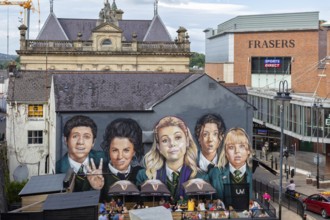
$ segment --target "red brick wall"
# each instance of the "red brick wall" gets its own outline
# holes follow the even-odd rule
[[[214,79],[218,81],[223,81],[224,79],[223,65],[224,66],[222,63],[206,63],[205,66],[205,73],[212,77]]]
[[[292,85],[294,92],[314,92],[318,81],[317,71],[318,53],[318,31],[298,31],[296,32],[266,32],[244,33],[235,33],[234,40],[234,72],[235,82],[242,84],[251,85],[251,64],[248,59],[253,56],[290,56],[294,58],[291,69]],[[269,40],[278,40],[277,48],[268,48],[265,45],[263,48],[255,48],[253,41],[261,41],[260,47],[264,41],[268,41],[268,47],[270,47]],[[285,41],[291,41],[294,40],[294,47]],[[249,77],[245,77],[247,73]]]

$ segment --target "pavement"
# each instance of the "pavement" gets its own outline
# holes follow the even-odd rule
[[[285,172],[283,172],[283,181],[282,179],[283,192],[285,191],[285,187],[288,185],[290,180],[293,179],[296,185],[296,191],[306,197],[313,194],[330,190],[326,188],[320,188],[318,189],[316,185],[311,184],[307,184],[306,178],[310,177],[315,179],[317,171],[316,159],[317,153],[299,151],[294,155],[290,155],[287,160],[283,157],[283,168],[286,163],[288,169],[290,165],[290,170],[295,169],[295,174],[292,179],[290,175],[287,176]],[[267,158],[261,156],[260,151],[256,151],[256,157],[271,166],[271,162],[270,158],[273,157],[273,161],[277,160],[277,166],[273,162],[273,167],[279,174],[279,163],[280,161],[279,156],[279,152],[269,152]],[[297,219],[301,219],[301,217],[294,212],[289,210],[282,206],[282,219],[288,219],[292,220]],[[329,169],[324,162],[325,161],[322,155],[319,155],[321,163],[319,163],[319,171],[320,175],[329,176],[327,174]],[[280,180],[278,176],[277,176],[269,183],[275,186],[279,186]],[[322,219],[321,216],[317,218],[307,215],[307,219],[313,220],[316,219]],[[273,207],[278,211],[278,203],[272,202]]]

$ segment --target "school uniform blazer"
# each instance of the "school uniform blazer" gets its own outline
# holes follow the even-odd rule
[[[106,165],[103,170],[104,184],[104,185],[101,191],[100,202],[104,202],[104,200],[109,201],[110,201],[110,197],[108,194],[109,189],[111,185],[112,185],[116,182],[121,180],[117,175],[111,172],[108,165]],[[136,178],[139,170],[144,169],[140,166],[132,166],[129,174],[127,175],[125,180],[131,181],[132,183],[136,185]]]
[[[215,188],[217,192],[216,197],[224,201],[224,197],[226,197],[226,201],[231,198],[231,194],[230,190],[224,191],[224,184],[230,184],[231,182],[231,175],[229,167],[229,164],[225,165],[227,166],[221,168],[217,167],[212,168],[209,173],[209,178],[211,185]],[[249,185],[249,197],[252,198],[252,173],[251,169],[247,164],[246,169],[246,180]]]
[[[197,161],[196,162],[198,167],[200,168],[199,164],[200,160],[201,155],[200,157],[201,153],[202,154],[201,150],[198,150],[197,159]],[[207,174],[211,171],[206,171],[201,170],[199,171],[205,174]],[[219,156],[218,159],[219,161]],[[217,162],[216,165],[218,162],[217,160]]]
[[[60,160],[56,162],[56,173],[66,173],[70,166],[68,155],[67,152]],[[93,189],[90,184],[86,176],[82,179],[79,179],[79,181],[76,177],[74,191],[77,192],[84,191],[88,191]],[[97,168],[98,167],[100,162],[100,159],[103,158],[103,165],[108,163],[107,162],[105,155],[103,151],[97,151],[91,150],[89,154],[89,159],[91,159],[92,157]]]
[[[69,159],[68,157],[68,153],[66,153],[60,160],[56,162],[56,173],[66,173],[67,171],[70,167]],[[89,154],[89,159],[93,158],[94,162],[97,168],[99,166],[100,160],[102,157],[103,159],[103,165],[107,164],[107,161],[105,155],[103,151],[99,151],[91,150]]]
[[[176,189],[175,195],[172,195],[175,200],[179,199],[181,194],[184,197],[186,197],[185,191],[183,186],[182,184],[190,179],[190,174],[191,176],[192,170],[188,167],[189,166],[183,165],[180,172],[179,181],[178,185]],[[167,186],[167,184],[166,165],[164,163],[164,165],[161,169],[157,170],[157,175],[156,179],[160,180],[163,183]],[[137,179],[137,186],[141,186],[148,178],[146,174],[146,171],[147,170],[143,169],[138,172]],[[200,178],[204,180],[208,181],[208,175],[207,175],[203,172],[198,172],[195,178]]]

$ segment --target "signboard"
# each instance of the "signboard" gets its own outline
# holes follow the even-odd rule
[[[281,66],[281,64],[280,59],[265,59],[264,63],[264,67],[267,68],[280,68]]]
[[[330,126],[330,118],[326,118],[328,119],[325,119],[325,124],[326,126]]]

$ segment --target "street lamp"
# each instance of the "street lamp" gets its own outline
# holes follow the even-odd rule
[[[289,101],[291,100],[290,93],[288,90],[288,83],[286,80],[282,80],[279,84],[279,89],[276,96],[275,95],[274,100],[278,100],[281,101],[280,112],[280,119],[281,135],[280,154],[280,176],[279,195],[279,220],[281,220],[282,206],[282,187],[283,167],[283,155],[284,135],[284,103],[285,101]]]
[[[317,185],[317,189],[319,189],[319,166],[320,162],[319,153],[319,109],[322,108],[322,104],[320,99],[316,99],[316,101],[315,101],[313,106],[315,107],[317,111],[316,112],[316,126],[317,132],[316,130],[317,140],[317,160],[316,162],[317,166],[316,181]]]

